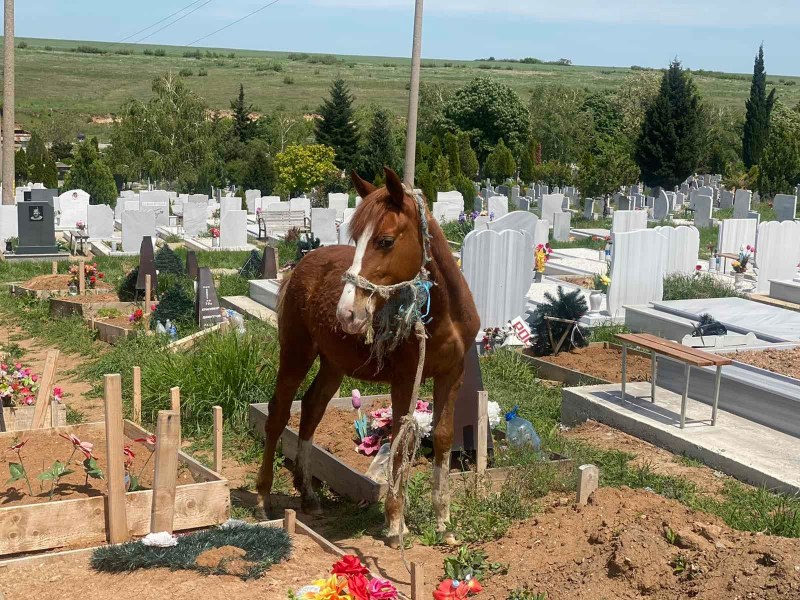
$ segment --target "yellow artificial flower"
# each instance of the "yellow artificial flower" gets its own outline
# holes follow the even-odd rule
[[[740,262],[737,260],[735,260],[731,263],[733,268],[738,267],[740,266]]]
[[[609,285],[611,283],[611,279],[606,275],[601,275],[600,277],[600,281],[605,285]]]
[[[327,579],[320,579],[312,583],[320,588],[318,592],[310,592],[305,595],[304,600],[353,600],[350,595],[342,592],[347,586],[347,579],[336,575],[332,575]]]

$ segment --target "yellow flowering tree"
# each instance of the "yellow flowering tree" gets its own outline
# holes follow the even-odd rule
[[[310,145],[293,145],[289,146],[275,157],[274,165],[276,170],[280,187],[290,192],[303,191],[308,191],[321,184],[329,177],[339,172],[333,161],[335,156],[334,150],[327,146],[318,144]]]

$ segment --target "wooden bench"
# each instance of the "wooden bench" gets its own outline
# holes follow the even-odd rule
[[[628,343],[650,351],[652,360],[651,369],[651,399],[654,403],[656,399],[656,383],[657,369],[656,356],[661,355],[684,363],[685,381],[682,397],[680,420],[680,429],[685,427],[688,392],[689,388],[690,368],[712,366],[716,367],[716,374],[713,400],[711,426],[716,424],[722,366],[733,364],[731,359],[693,348],[649,334],[616,334],[622,345],[622,371],[621,375],[622,383],[621,394],[624,402],[626,385],[627,349]]]

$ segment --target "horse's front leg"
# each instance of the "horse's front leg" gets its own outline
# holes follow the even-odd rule
[[[408,473],[400,473],[402,466],[402,453],[398,452],[394,459],[392,466],[392,477],[389,482],[389,486],[385,500],[385,523],[387,530],[387,544],[393,548],[399,548],[400,542],[400,532],[407,532],[404,517],[405,494],[402,488],[393,491],[392,479],[396,480],[400,478],[407,481]],[[408,376],[400,378],[392,382],[391,392],[392,404],[392,440],[396,440],[400,430],[401,418],[408,414],[411,402],[417,402],[412,396],[414,379],[414,372]],[[410,470],[412,464],[406,464],[405,469]],[[416,365],[416,357],[412,363]]]
[[[434,382],[434,425],[433,434],[434,456],[433,481],[432,499],[436,518],[436,531],[442,533],[445,544],[456,545],[457,541],[453,532],[448,530],[448,525],[450,521],[450,499],[449,476],[451,452],[453,439],[453,429],[454,409],[457,396],[463,380],[463,366],[447,375],[435,377]]]

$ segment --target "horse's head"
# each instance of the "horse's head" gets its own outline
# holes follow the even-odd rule
[[[415,199],[407,194],[398,176],[393,170],[385,168],[386,187],[378,188],[360,178],[356,173],[352,172],[352,180],[357,191],[363,200],[350,222],[350,232],[356,244],[354,260],[348,271],[352,276],[358,276],[376,285],[387,286],[411,280],[419,273],[422,263],[424,250],[418,208]],[[382,300],[379,296],[359,287],[351,282],[346,282],[337,309],[337,318],[343,330],[351,334],[360,334],[365,332]]]

